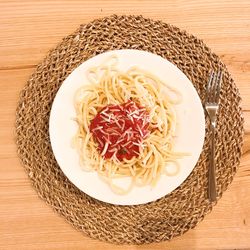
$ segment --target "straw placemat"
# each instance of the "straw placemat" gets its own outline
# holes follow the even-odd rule
[[[76,188],[64,175],[57,164],[51,149],[48,131],[48,123],[51,106],[54,98],[64,79],[80,64],[89,58],[108,50],[121,49],[136,49],[150,51],[167,59],[184,72],[194,85],[203,103],[205,95],[205,88],[210,69],[222,68],[224,72],[223,84],[221,92],[221,102],[218,117],[218,127],[216,137],[216,171],[218,198],[220,198],[232,180],[239,164],[243,138],[243,121],[239,93],[232,79],[225,66],[215,54],[200,40],[175,27],[159,21],[155,21],[138,16],[114,16],[96,20],[88,24],[80,26],[78,30],[65,38],[56,48],[52,50],[31,76],[21,94],[16,117],[16,138],[18,149],[18,153],[32,183],[41,198],[49,204],[71,224],[77,229],[94,238],[115,243],[131,243],[138,244],[164,241],[179,235],[196,226],[212,208],[213,204],[209,202],[207,198],[208,180],[209,130],[207,130],[203,151],[195,168],[186,181],[172,193],[156,201],[144,205],[130,206],[117,206],[101,202],[88,196]]]

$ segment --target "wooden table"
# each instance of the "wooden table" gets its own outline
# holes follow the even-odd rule
[[[250,0],[221,1],[213,0],[197,1],[193,0],[147,1],[102,1],[98,0],[90,1],[6,1],[0,0],[0,25],[1,29],[0,40],[0,153],[0,249],[7,249],[152,249],[250,249]],[[212,212],[193,230],[180,237],[174,239],[170,242],[140,246],[117,246],[91,239],[74,229],[41,200],[39,199],[17,157],[14,139],[14,128],[15,112],[19,93],[36,66],[44,57],[49,49],[53,48],[63,37],[71,33],[82,23],[87,23],[95,18],[115,14],[139,14],[173,24],[204,40],[207,45],[222,58],[234,78],[243,99],[242,105],[245,119],[245,134],[244,151],[239,170],[230,186]]]

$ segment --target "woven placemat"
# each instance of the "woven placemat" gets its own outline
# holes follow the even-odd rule
[[[172,193],[154,202],[142,205],[132,206],[120,206],[103,203],[88,196],[76,188],[64,175],[57,164],[51,149],[48,130],[48,123],[51,106],[54,98],[60,86],[66,77],[80,64],[91,57],[108,50],[121,49],[136,49],[150,51],[167,59],[184,72],[194,85],[203,103],[205,95],[205,88],[210,69],[222,68],[224,72],[220,109],[218,116],[218,127],[216,137],[216,171],[218,198],[220,198],[232,180],[239,164],[243,138],[243,121],[239,94],[234,82],[225,66],[220,60],[202,41],[171,25],[138,16],[114,16],[96,20],[81,27],[72,34],[63,39],[61,43],[49,53],[43,62],[39,64],[22,91],[16,115],[16,138],[18,149],[18,153],[32,183],[41,198],[49,204],[71,224],[77,229],[94,238],[115,243],[129,243],[140,244],[168,240],[183,233],[197,225],[212,208],[213,204],[207,200],[208,178],[209,132],[207,128],[203,151],[195,168],[186,181]]]

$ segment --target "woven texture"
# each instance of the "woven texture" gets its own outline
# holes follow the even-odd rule
[[[76,67],[89,58],[108,50],[121,49],[137,49],[152,52],[166,58],[184,72],[194,85],[203,103],[205,95],[206,85],[210,70],[222,68],[224,72],[220,108],[218,115],[218,127],[216,135],[216,172],[218,200],[231,182],[239,164],[243,138],[243,121],[239,93],[232,79],[225,66],[215,54],[200,40],[175,27],[159,21],[155,21],[138,16],[113,16],[96,20],[86,25],[82,25],[77,31],[63,39],[61,43],[49,53],[42,63],[38,65],[35,71],[28,81],[21,94],[16,117],[16,138],[18,149],[18,153],[32,183],[41,198],[49,204],[71,224],[77,229],[94,238],[115,243],[127,243],[140,244],[168,240],[183,233],[197,225],[212,208],[213,204],[207,200],[208,178],[209,132],[207,128],[203,151],[195,168],[185,182],[170,194],[154,202],[142,205],[130,206],[120,206],[103,203],[88,196],[76,188],[64,175],[56,162],[51,149],[48,130],[48,123],[51,106],[54,98],[60,86],[64,80]],[[206,117],[206,127],[208,127],[208,121]]]

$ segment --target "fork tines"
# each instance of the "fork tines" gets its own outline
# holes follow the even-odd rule
[[[219,101],[219,99],[221,84],[223,74],[221,70],[220,70],[217,72],[212,71],[210,74],[210,76],[209,81],[207,85],[207,89],[206,94],[207,94],[206,98],[206,102],[209,103],[214,104],[212,103],[217,104]]]

